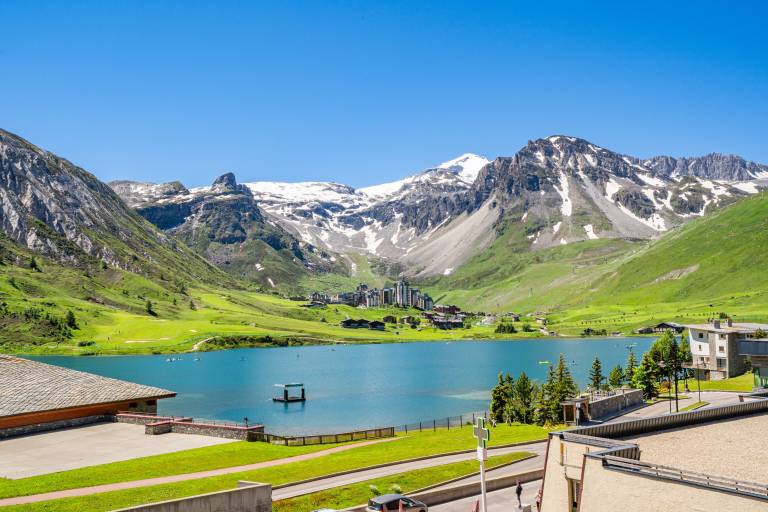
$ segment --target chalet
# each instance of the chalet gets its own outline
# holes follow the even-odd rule
[[[363,319],[345,319],[340,323],[341,327],[348,328],[363,328],[365,329],[370,328],[370,321]]]
[[[678,334],[682,333],[686,326],[676,323],[672,322],[662,322],[655,325],[645,327],[637,330],[636,332],[639,334],[644,334],[663,333],[669,330],[671,330]]]
[[[455,317],[448,318],[446,317],[435,317],[432,321],[432,326],[439,329],[459,329],[464,327],[464,322],[462,319]]]
[[[374,320],[369,323],[369,329],[374,330],[385,330],[385,323],[381,321]]]
[[[419,321],[416,317],[408,315],[407,315],[400,318],[400,323],[403,324],[407,324],[414,325],[418,323]]]
[[[458,306],[452,305],[438,305],[433,306],[434,311],[444,314],[450,315],[454,315],[458,314],[461,310]]]
[[[548,323],[548,319],[545,317],[536,317],[535,320],[538,325],[546,326]]]
[[[386,323],[396,324],[398,321],[397,317],[396,317],[392,315],[388,315],[383,317],[382,321]]]

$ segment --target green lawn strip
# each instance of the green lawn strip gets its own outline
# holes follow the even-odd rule
[[[698,389],[699,382],[703,391],[721,391],[748,392],[752,390],[754,386],[754,376],[750,371],[740,376],[730,378],[721,380],[702,380],[697,383],[696,379],[688,379],[688,386],[691,393],[695,393]],[[684,383],[678,382],[678,390],[684,390]]]
[[[237,442],[205,447],[111,463],[14,480],[0,479],[0,498],[4,498],[112,483],[188,473],[255,463],[300,455],[328,449],[339,445],[322,445],[287,447],[258,442],[242,442]]]
[[[460,462],[402,473],[338,487],[288,499],[278,501],[273,504],[273,512],[304,512],[321,508],[342,509],[365,503],[372,495],[371,486],[375,486],[382,494],[390,492],[408,492],[464,476],[468,476],[479,471],[478,464],[474,459]],[[491,468],[516,461],[531,455],[527,452],[516,452],[488,458],[487,468]]]
[[[703,401],[699,401],[680,409],[679,412],[683,412],[690,411],[698,409],[707,405],[709,405],[709,402]]]
[[[469,427],[450,429],[439,429],[435,432],[411,433],[398,440],[366,446],[305,461],[289,463],[272,467],[220,476],[141,488],[108,492],[82,497],[70,498],[4,508],[4,510],[79,512],[83,510],[95,511],[115,509],[150,502],[159,501],[232,488],[236,486],[238,480],[251,480],[279,485],[325,475],[384,463],[404,460],[424,456],[473,448],[476,444]],[[528,425],[499,425],[493,431],[490,447],[520,442],[544,440],[548,432],[545,428]]]

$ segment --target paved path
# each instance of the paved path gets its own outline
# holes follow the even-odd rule
[[[22,478],[143,457],[233,442],[233,440],[190,434],[170,433],[159,436],[146,435],[144,426],[124,423],[114,423],[108,422],[89,425],[0,440],[0,477],[14,479]]]
[[[470,453],[451,455],[400,464],[328,478],[304,484],[299,484],[273,490],[273,501],[290,498],[301,495],[390,475],[467,460],[472,460],[477,456],[474,451]],[[493,477],[499,477],[505,474],[511,474],[540,468],[544,466],[543,455],[547,445],[544,441],[520,446],[504,448],[488,448],[489,456],[503,455],[508,453],[524,451],[535,453],[536,457],[501,468],[491,470],[487,473]],[[451,486],[476,480],[476,476],[459,482],[450,484]]]
[[[670,405],[667,399],[654,404],[634,410],[626,414],[611,419],[605,422],[609,423],[627,421],[669,414]],[[739,403],[739,395],[742,393],[734,392],[712,391],[701,391],[701,400],[710,403],[705,408],[717,407]],[[679,400],[679,407],[680,409],[698,402],[698,393],[695,389],[696,384],[694,380],[691,386],[691,392],[685,394],[691,398]],[[673,395],[672,406],[672,411],[675,411],[674,397]]]
[[[175,475],[93,486],[11,498],[0,499],[0,507],[4,506],[30,503],[70,497],[83,496],[105,492],[143,487],[223,475],[245,471],[255,470],[295,462],[309,460],[335,453],[342,452],[371,444],[396,441],[401,438],[387,438],[334,447],[326,450],[279,459],[266,461],[257,463],[198,472]]]

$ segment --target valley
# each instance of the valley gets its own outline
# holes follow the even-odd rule
[[[760,269],[764,254],[768,200],[764,193],[768,168],[733,156],[712,155],[685,159],[658,157],[643,160],[615,153],[575,137],[555,136],[530,142],[512,157],[489,160],[469,153],[394,183],[359,189],[333,183],[238,182],[233,173],[222,174],[210,187],[186,188],[180,181],[160,185],[117,180],[108,187],[82,169],[8,132],[0,132],[3,190],[0,342],[4,351],[28,353],[101,354],[176,352],[234,346],[471,339],[580,335],[587,328],[630,334],[637,328],[660,321],[698,321],[719,310],[743,321],[763,321],[768,283]],[[318,309],[305,307],[308,292],[353,289],[360,283],[381,289],[405,277],[441,304],[453,304],[477,313],[459,330],[389,326],[381,331],[342,328],[344,319],[380,320],[386,316],[420,315],[418,309],[362,308],[336,304]],[[512,332],[495,332],[503,312],[523,315]],[[537,316],[548,318],[546,329],[534,324]]]

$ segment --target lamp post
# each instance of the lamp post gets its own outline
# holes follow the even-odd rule
[[[669,383],[668,381],[668,393],[669,411],[670,415],[672,413],[671,396],[671,378]],[[658,366],[662,369],[662,373],[667,366],[666,362],[663,360],[658,361]]]

